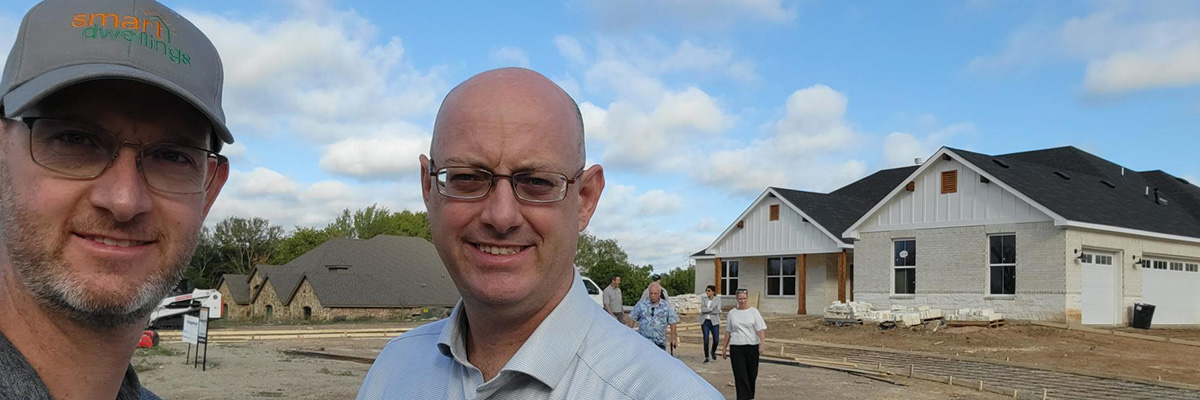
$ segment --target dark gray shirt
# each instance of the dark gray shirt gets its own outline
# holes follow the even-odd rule
[[[38,374],[23,356],[1,332],[0,334],[0,389],[0,400],[31,400],[54,399]],[[116,398],[118,400],[161,400],[160,398],[141,386],[136,373],[130,365],[126,371],[124,378]]]

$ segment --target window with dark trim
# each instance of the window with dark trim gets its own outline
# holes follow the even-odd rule
[[[738,287],[739,266],[740,262],[737,260],[721,261],[722,268],[721,279],[721,295],[734,295]]]
[[[796,265],[796,257],[784,257],[780,258],[767,258],[767,296],[795,296],[797,284]]]
[[[893,265],[894,275],[894,294],[915,294],[915,284],[916,280],[915,275],[916,270],[915,245],[915,239],[910,239],[906,240],[898,240],[894,241],[894,261]]]
[[[944,194],[957,193],[957,183],[958,179],[957,174],[957,170],[951,170],[949,171],[943,171],[941,175],[941,193]]]
[[[1015,282],[1016,258],[1015,235],[994,235],[989,237],[989,294],[996,295],[1015,295]]]
[[[779,205],[775,204],[776,205],[770,205],[769,208],[769,220],[771,221],[775,221],[779,220]]]

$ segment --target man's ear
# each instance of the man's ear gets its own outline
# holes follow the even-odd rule
[[[428,211],[431,193],[430,191],[432,188],[429,168],[432,161],[423,154],[418,158],[421,166],[420,171],[420,179],[423,199],[426,205]]]
[[[230,170],[230,164],[228,161],[217,166],[213,180],[208,189],[204,194],[205,200],[203,211],[203,217],[206,218],[213,204],[221,191],[229,176]]]
[[[580,192],[580,203],[578,219],[578,229],[581,233],[587,227],[595,211],[605,185],[605,180],[602,166],[597,164],[587,169],[582,175],[579,182]]]

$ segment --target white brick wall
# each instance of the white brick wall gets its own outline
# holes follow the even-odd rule
[[[1014,319],[1062,320],[1066,319],[1066,259],[1065,230],[1046,222],[863,233],[862,239],[856,242],[855,299],[886,308],[893,304],[922,305],[945,309],[968,308],[991,308]],[[1017,260],[1016,295],[1010,298],[987,296],[988,252],[988,234],[1015,233],[1017,244]],[[911,296],[897,296],[890,294],[894,285],[892,267],[893,239],[914,238],[916,242],[916,294]]]

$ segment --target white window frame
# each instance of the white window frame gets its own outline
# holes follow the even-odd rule
[[[986,284],[985,292],[988,297],[1015,297],[1016,293],[1016,280],[1014,275],[1014,281],[1012,293],[992,293],[992,269],[997,268],[1012,267],[1015,275],[1017,264],[1016,260],[1018,259],[1016,245],[1016,233],[1000,233],[996,234],[988,235],[988,250],[986,254],[988,267],[986,272],[986,276],[985,280]],[[1010,263],[1005,262],[997,263],[992,263],[991,256],[991,240],[995,237],[1007,237],[1009,236],[1013,237],[1013,244],[1014,260]]]
[[[736,294],[736,290],[738,287],[741,269],[740,266],[740,259],[733,260],[721,260],[721,295],[725,295],[732,296]],[[739,276],[729,276],[729,268],[730,263],[736,264],[738,273]],[[731,290],[730,286],[731,281],[735,287]]]
[[[787,286],[785,283],[788,277],[793,278],[793,292],[795,292],[796,282],[798,282],[798,266],[796,257],[768,257],[766,260],[766,273],[764,282],[764,286],[768,297],[789,298],[793,298],[797,296],[796,292],[790,295],[784,294]],[[784,270],[783,264],[785,259],[791,259],[795,268],[792,275],[783,274]],[[779,260],[780,264],[780,274],[771,276],[769,267],[771,260]],[[779,278],[778,288],[778,294],[771,294],[771,287],[770,282],[772,278]]]
[[[915,254],[913,254],[913,265],[896,265],[897,263],[895,257],[895,247],[897,242],[912,242],[914,253],[916,250],[916,238],[904,238],[900,239],[893,239],[892,253],[893,257],[891,280],[890,288],[892,296],[901,296],[908,297],[916,295],[916,279],[914,275],[913,283],[912,293],[896,293],[896,275],[900,269],[912,269],[915,276],[917,268],[917,263]]]
[[[1186,263],[1185,266],[1185,271],[1188,272],[1200,272],[1200,264],[1194,263]]]

